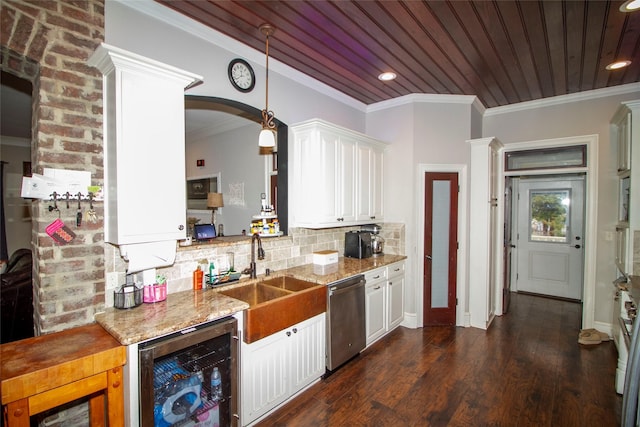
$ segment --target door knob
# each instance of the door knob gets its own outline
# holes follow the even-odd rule
[[[432,260],[432,257],[429,255],[424,256],[429,260]]]

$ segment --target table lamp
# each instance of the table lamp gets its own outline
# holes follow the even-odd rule
[[[212,209],[212,224],[216,225],[215,224],[215,212],[217,208],[224,206],[223,199],[223,193],[208,193],[207,198],[207,208]]]

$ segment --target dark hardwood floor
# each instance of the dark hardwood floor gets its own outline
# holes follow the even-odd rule
[[[589,347],[578,344],[577,337],[580,329],[581,307],[578,303],[554,300],[536,296],[513,294],[511,309],[507,315],[496,318],[488,331],[472,328],[450,327],[432,327],[414,330],[400,327],[327,378],[320,381],[259,424],[263,426],[560,426],[615,426],[620,424],[621,397],[615,393],[614,380],[617,356],[613,340]]]

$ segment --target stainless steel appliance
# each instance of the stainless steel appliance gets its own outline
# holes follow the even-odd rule
[[[365,280],[363,275],[358,275],[341,281],[330,283],[327,288],[328,296],[327,300],[326,365],[328,371],[334,370],[358,354],[365,348],[366,342],[365,315]]]
[[[370,225],[365,225],[361,227],[361,231],[370,232],[371,234],[371,242],[372,252],[373,256],[384,254],[383,253],[385,239],[379,234],[382,230],[381,226],[377,224],[368,224]]]
[[[237,359],[238,351],[237,320],[231,317],[225,319],[182,330],[173,334],[143,343],[138,346],[138,361],[140,370],[139,389],[140,421],[136,424],[144,426],[195,425],[205,419],[210,425],[233,426],[238,425],[238,408]]]
[[[359,258],[359,259],[371,257],[373,253],[372,251],[371,232],[367,231],[352,231],[345,233],[345,245],[344,256],[352,258]]]

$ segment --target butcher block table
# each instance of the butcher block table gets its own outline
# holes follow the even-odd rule
[[[92,426],[102,426],[106,424],[105,415],[105,398],[106,396],[108,426],[124,426],[123,366],[126,362],[126,349],[97,323],[40,336],[0,345],[0,367],[1,395],[4,417],[7,427],[22,426],[29,426],[31,416],[83,397],[89,396],[90,421]]]

